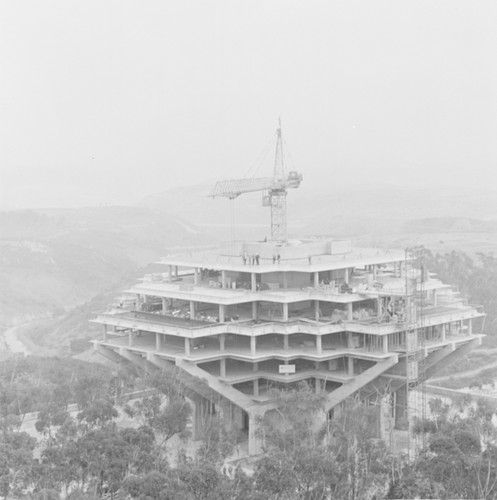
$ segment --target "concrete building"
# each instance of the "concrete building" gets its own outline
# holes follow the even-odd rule
[[[217,249],[163,259],[164,272],[148,276],[128,291],[135,298],[116,312],[100,315],[95,321],[103,325],[102,338],[94,341],[95,348],[116,360],[124,358],[146,369],[161,369],[168,373],[182,373],[190,377],[189,396],[194,406],[193,437],[201,437],[204,415],[218,411],[228,414],[233,425],[247,432],[250,454],[258,454],[261,444],[256,435],[257,417],[275,408],[269,389],[287,387],[304,380],[317,391],[326,391],[326,410],[330,411],[348,397],[359,392],[365,397],[379,390],[388,390],[392,397],[395,419],[405,418],[406,385],[418,383],[420,377],[430,376],[437,370],[480,343],[483,313],[479,307],[468,305],[453,289],[422,269],[416,269],[414,259],[404,251],[351,248],[350,242],[323,239],[282,243],[266,242],[229,243]]]

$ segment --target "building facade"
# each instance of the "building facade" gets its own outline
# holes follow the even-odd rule
[[[256,431],[258,418],[275,407],[271,389],[288,387],[305,380],[314,390],[326,392],[326,411],[330,412],[348,397],[359,392],[365,397],[379,390],[389,390],[397,422],[405,417],[406,387],[417,383],[481,342],[484,315],[481,308],[467,304],[454,289],[416,265],[416,259],[404,251],[351,248],[350,241],[324,240],[293,241],[281,245],[271,242],[228,243],[218,249],[168,257],[163,260],[164,272],[147,276],[127,292],[132,298],[111,313],[102,314],[94,321],[103,325],[102,338],[94,341],[95,348],[115,360],[125,359],[146,369],[161,369],[166,374],[182,373],[190,379],[189,396],[194,406],[193,437],[201,437],[204,416],[215,411],[229,413],[231,424],[247,432],[250,454],[259,454],[261,444]]]

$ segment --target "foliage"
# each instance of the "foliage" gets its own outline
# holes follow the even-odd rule
[[[33,451],[35,447],[36,440],[24,432],[4,432],[0,437],[0,492],[6,499],[10,491],[22,489],[28,485],[31,478],[31,471],[33,463]]]
[[[492,420],[496,413],[496,408],[482,399],[474,406],[466,400],[467,405],[464,409],[468,414],[467,418],[461,418],[461,411],[455,411],[439,399],[433,401],[430,406],[434,415],[433,424],[421,421],[417,430],[427,432],[428,442],[427,449],[411,464],[405,464],[397,470],[392,482],[388,498],[411,498],[415,495],[420,495],[425,498],[497,498],[497,449],[494,444],[497,436]],[[464,400],[457,403],[462,406]]]
[[[442,281],[456,285],[471,303],[483,305],[487,317],[484,332],[489,335],[486,341],[487,345],[496,345],[497,337],[493,336],[497,325],[497,258],[491,254],[477,253],[475,259],[462,252],[453,251],[445,254],[435,254],[425,249],[425,260],[427,268],[431,271],[436,273]]]

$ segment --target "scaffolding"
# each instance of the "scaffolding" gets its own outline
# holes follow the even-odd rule
[[[426,296],[425,284],[427,277],[423,247],[406,248],[405,257],[405,305],[406,309],[405,320],[405,343],[406,347],[405,362],[405,414],[407,426],[407,451],[409,457],[415,456],[419,449],[425,449],[425,433],[420,434],[419,438],[413,432],[413,420],[417,418],[424,421],[426,417],[427,402],[426,397],[426,361],[427,351],[425,343],[426,339],[424,311]]]

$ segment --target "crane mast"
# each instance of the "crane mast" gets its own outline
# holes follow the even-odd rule
[[[284,182],[285,174],[281,126],[281,121],[279,121],[279,126],[276,132],[277,135],[274,168],[274,180],[281,183],[281,187],[275,186],[269,190],[269,201],[271,213],[271,239],[278,242],[285,242],[287,239],[287,209],[286,202],[287,192]]]
[[[285,243],[287,240],[287,211],[286,200],[288,188],[298,188],[303,178],[301,174],[295,171],[290,171],[287,176],[284,163],[283,146],[281,127],[280,121],[276,134],[276,146],[273,177],[252,178],[218,181],[209,196],[213,197],[225,197],[233,199],[244,193],[262,191],[262,202],[263,206],[269,206],[271,213],[271,240],[278,243]]]

